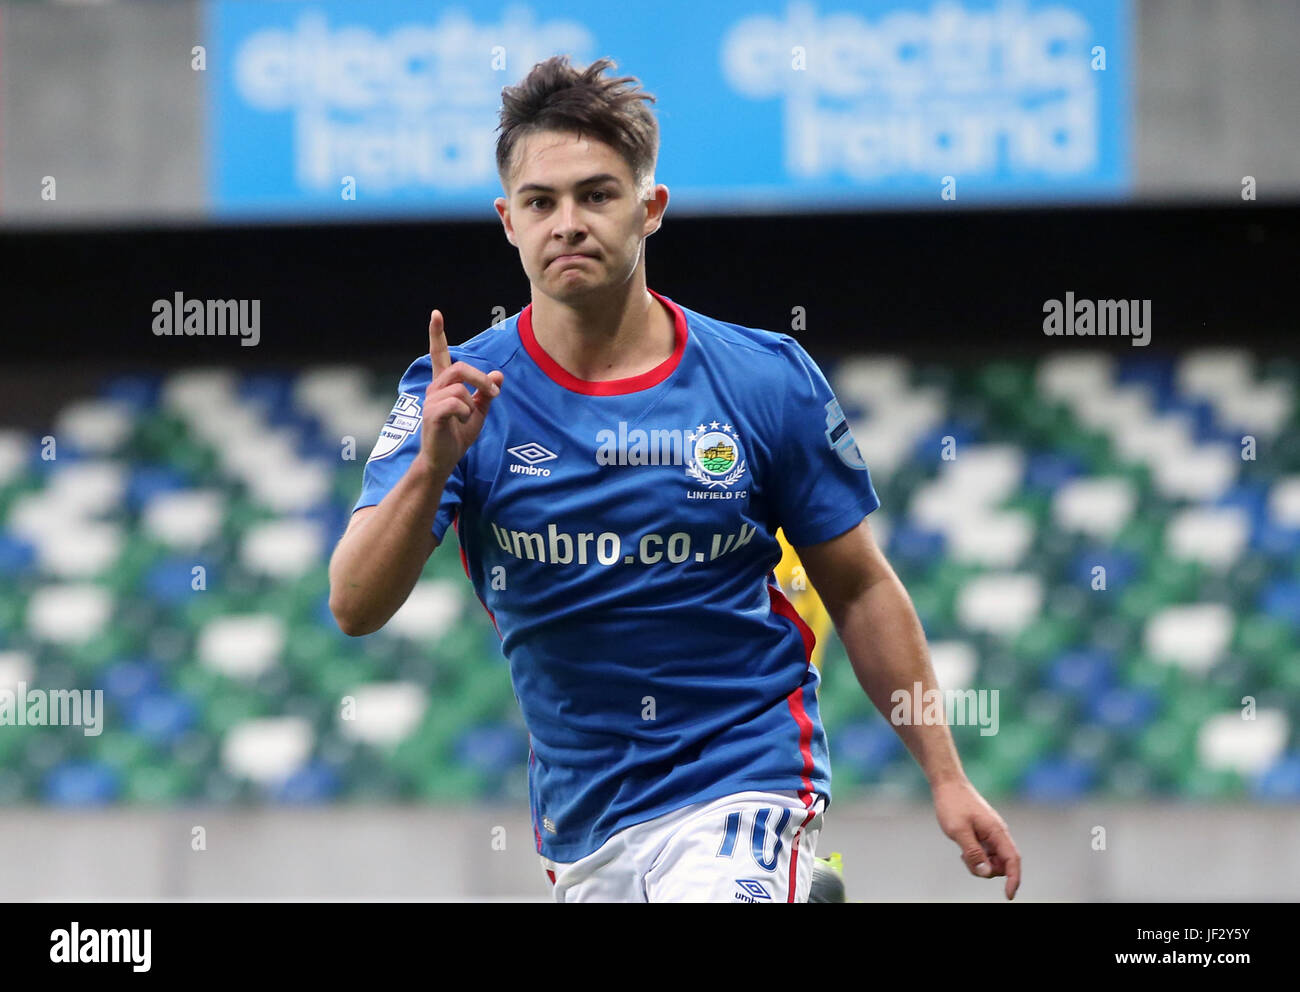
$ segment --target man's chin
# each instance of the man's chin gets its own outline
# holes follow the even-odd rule
[[[552,297],[560,301],[576,300],[595,295],[603,288],[603,284],[590,277],[578,278],[567,277],[555,278],[553,274],[546,282]]]

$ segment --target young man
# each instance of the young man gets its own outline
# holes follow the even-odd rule
[[[403,603],[448,527],[455,525],[465,570],[500,636],[530,738],[529,780],[535,841],[557,901],[591,900],[772,902],[808,900],[816,841],[830,794],[830,769],[810,656],[814,638],[773,580],[782,527],[834,621],[866,693],[886,715],[895,687],[936,686],[920,625],[900,583],[874,542],[866,516],[879,505],[865,465],[825,377],[793,337],[713,320],[646,288],[644,245],[662,222],[669,190],[653,181],[659,130],[634,79],[603,79],[607,58],[581,71],[554,57],[504,92],[497,160],[504,193],[495,206],[532,286],[532,304],[452,350],[439,311],[431,313],[428,354],[407,369],[396,405],[367,464],[362,496],[331,562],[331,608],[343,631],[358,636],[379,629]],[[1019,856],[1002,820],[966,780],[946,725],[896,728],[929,779],[939,820],[974,875],[1005,876],[1008,899],[1019,885]]]

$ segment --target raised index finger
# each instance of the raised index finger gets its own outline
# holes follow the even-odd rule
[[[431,314],[429,329],[429,351],[432,367],[432,377],[436,377],[441,372],[450,367],[452,363],[446,338],[442,313],[436,309]]]

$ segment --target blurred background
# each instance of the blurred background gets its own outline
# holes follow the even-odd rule
[[[999,732],[953,728],[970,778],[1009,823],[1026,863],[1020,900],[1296,899],[1299,889],[1300,721],[1300,358],[1293,290],[1300,253],[1300,6],[1239,0],[921,0],[603,4],[586,2],[5,2],[0,19],[0,688],[103,690],[103,728],[0,725],[0,899],[547,899],[527,815],[527,740],[495,634],[450,545],[434,555],[409,602],[380,633],[347,639],[328,614],[326,562],[359,492],[363,465],[436,305],[458,344],[529,303],[529,285],[491,207],[499,92],[553,53],[582,65],[607,54],[656,96],[663,141],[657,178],[672,191],[664,226],[647,244],[648,285],[686,307],[735,323],[794,334],[823,366],[849,416],[883,504],[871,522],[921,615],[943,687],[999,690]],[[853,900],[1001,900],[1001,885],[972,879],[936,823],[922,773],[857,684],[842,646],[788,557],[779,574],[816,632],[835,796],[819,853],[841,850]],[[1147,301],[1149,339],[1046,335],[1044,306],[1070,299]],[[159,334],[158,307],[179,298],[241,301],[259,320],[254,337]]]

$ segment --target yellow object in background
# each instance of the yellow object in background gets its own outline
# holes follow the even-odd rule
[[[782,550],[782,558],[774,570],[782,590],[800,615],[813,631],[816,641],[811,662],[820,670],[826,640],[833,632],[833,624],[817,593],[806,575],[795,550],[788,541],[783,530],[778,530],[777,537]]]

